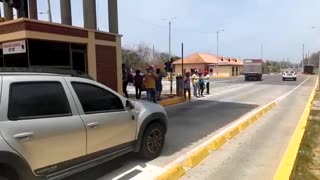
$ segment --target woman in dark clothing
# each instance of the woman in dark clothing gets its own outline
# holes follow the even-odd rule
[[[191,90],[190,84],[191,82],[190,77],[190,73],[188,72],[187,71],[186,76],[184,80],[184,97],[187,102],[187,98],[186,93],[188,93],[189,101],[191,101],[191,93],[190,88]]]
[[[157,98],[159,101],[160,99],[161,93],[163,88],[162,83],[163,74],[162,74],[160,69],[158,67],[156,70],[156,75],[157,73],[158,77],[156,81]]]
[[[140,70],[136,70],[136,74],[134,78],[134,83],[136,95],[136,99],[140,99],[141,97],[141,93],[143,86],[143,79],[144,77],[140,75]]]

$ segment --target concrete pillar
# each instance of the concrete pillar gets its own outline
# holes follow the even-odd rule
[[[13,20],[13,8],[9,6],[9,4],[5,1],[3,1],[4,16],[5,20],[6,21]]]
[[[37,3],[37,0],[29,0],[29,18],[34,19],[38,19]]]
[[[71,4],[70,0],[60,0],[61,14],[61,20],[62,24],[71,25],[72,25],[72,21],[71,8]]]
[[[26,12],[22,9],[17,9],[17,17],[20,18],[26,18],[27,16]]]
[[[96,30],[97,29],[96,12],[96,0],[83,0],[84,23],[84,27],[87,28]]]
[[[108,0],[108,11],[109,15],[108,13],[109,21],[109,32],[118,34],[118,13],[117,0]]]

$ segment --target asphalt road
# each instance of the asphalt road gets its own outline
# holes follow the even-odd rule
[[[218,151],[212,153],[199,165],[192,169],[181,179],[184,180],[189,180],[198,179],[209,180],[213,179],[222,180],[268,180],[272,179],[276,171],[301,116],[315,83],[315,77],[312,77],[288,96],[278,103],[277,107],[248,129],[240,134],[237,138],[229,142]]]
[[[258,107],[266,104],[291,90],[308,78],[308,76],[298,76],[298,81],[282,81],[281,75],[265,75],[262,82],[251,81],[247,82],[241,78],[237,78],[226,80],[219,82],[212,83],[211,95],[191,102],[172,106],[166,108],[169,118],[169,127],[166,139],[166,144],[160,157],[152,161],[144,161],[136,157],[132,153],[121,157],[81,173],[75,175],[67,179],[77,179],[81,180],[94,179],[104,180],[115,179],[119,179],[123,180],[130,179],[152,179],[177,159],[202,143],[211,137],[229,124],[242,116]],[[316,79],[312,76],[302,87],[304,88],[298,88],[296,92],[306,96],[311,92],[311,87]],[[201,176],[201,170],[188,175],[184,178],[193,177],[189,179],[212,179],[215,173],[207,173],[207,176]],[[225,166],[225,174],[231,173],[229,167]],[[287,113],[286,109],[279,111],[283,116]],[[230,167],[236,167],[233,162],[229,162]],[[272,128],[264,131],[271,133]],[[237,152],[231,151],[232,153],[237,154]],[[274,121],[278,122],[276,117]],[[224,162],[222,159],[220,162]]]

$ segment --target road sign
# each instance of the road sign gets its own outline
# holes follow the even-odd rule
[[[17,41],[5,43],[3,43],[3,54],[6,55],[13,54],[26,53],[26,45],[25,40],[21,40],[23,41]]]

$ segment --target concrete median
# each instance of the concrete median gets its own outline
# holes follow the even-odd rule
[[[159,180],[176,180],[178,179],[186,173],[186,172],[183,167],[182,165],[178,164],[169,169],[163,174],[156,179]]]
[[[181,162],[183,162],[175,164],[172,168],[169,169],[158,178],[159,179],[163,180],[168,179],[174,179],[172,180],[178,179],[183,176],[186,172],[188,170],[194,167],[198,164],[209,155],[211,151],[214,151],[220,149],[226,142],[227,144],[228,139],[231,139],[237,136],[239,133],[247,128],[256,121],[269,111],[274,107],[276,106],[276,103],[272,102],[256,111],[250,115],[244,118],[236,125],[232,125],[215,138],[202,147],[186,156]],[[187,167],[186,171],[183,167]]]
[[[168,106],[178,104],[185,102],[185,101],[184,97],[174,97],[172,98],[171,98],[163,100],[160,101],[160,105],[164,106]]]
[[[209,152],[207,148],[205,147],[203,147],[201,148],[195,152],[188,156],[187,157],[187,158],[183,163],[184,166],[191,167],[191,168],[195,166],[200,162],[206,157],[209,155]]]
[[[306,105],[303,113],[295,130],[292,136],[288,146],[284,154],[276,172],[274,176],[274,180],[289,180],[293,170],[301,142],[305,132],[307,123],[311,108],[311,104],[315,96],[315,94],[316,88],[318,84],[318,80],[317,80],[312,92]]]
[[[221,147],[227,142],[227,138],[225,136],[221,136],[219,137],[209,144],[207,147],[209,150],[217,150]]]

